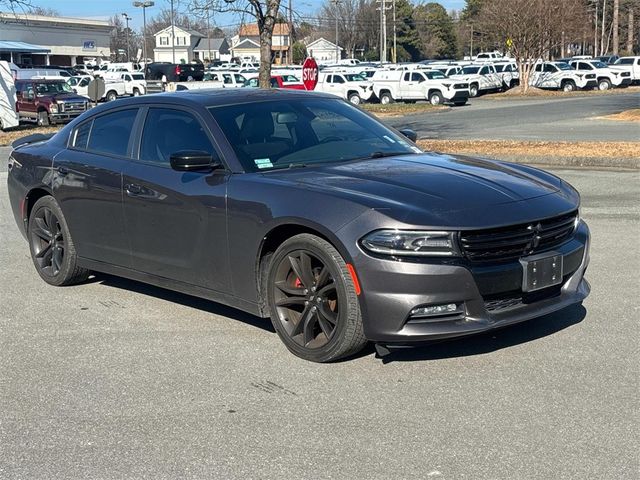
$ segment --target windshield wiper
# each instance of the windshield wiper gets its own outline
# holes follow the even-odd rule
[[[414,153],[412,152],[405,152],[407,151],[399,152],[385,152],[377,151],[370,154],[369,158],[373,159],[380,158],[381,158],[393,156],[406,155]]]

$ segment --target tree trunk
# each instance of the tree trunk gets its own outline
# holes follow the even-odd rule
[[[272,38],[273,26],[272,24],[271,29],[263,28],[260,34],[260,55],[259,78],[259,84],[260,88],[270,88],[271,66],[271,56]]]
[[[617,55],[619,51],[619,0],[614,0],[613,7],[613,42],[612,51],[613,55]]]
[[[594,57],[598,55],[598,50],[599,46],[598,41],[598,18],[599,20],[598,11],[598,3],[596,3],[595,12],[594,33],[594,46],[593,55]]]
[[[606,0],[603,0],[602,17],[601,33],[600,46],[600,51],[599,55],[601,56],[605,54],[604,47],[605,31],[606,9]]]
[[[633,52],[634,28],[634,11],[632,7],[629,7],[628,16],[628,29],[627,50],[627,54],[632,56]]]
[[[520,85],[522,92],[522,94],[526,94],[529,88],[529,79],[531,67],[530,61],[525,58],[519,58],[518,61],[518,65],[520,80]]]

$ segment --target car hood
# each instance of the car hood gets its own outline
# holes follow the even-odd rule
[[[553,175],[528,167],[518,167],[488,160],[431,153],[350,162],[337,165],[320,166],[273,171],[265,175],[275,180],[294,184],[306,190],[320,190],[327,194],[338,196],[372,209],[400,212],[395,217],[406,219],[413,213],[423,213],[441,218],[448,213],[467,211],[491,212],[491,208],[555,194],[564,188],[562,181]]]
[[[55,100],[59,102],[62,101],[81,101],[83,102],[87,100],[86,98],[78,95],[74,93],[62,93],[58,94],[52,95]]]

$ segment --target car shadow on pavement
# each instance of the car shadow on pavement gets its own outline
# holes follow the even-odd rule
[[[89,282],[96,282],[111,287],[126,290],[153,297],[228,318],[253,326],[272,333],[275,333],[270,320],[256,316],[228,306],[209,300],[185,294],[121,277],[100,273],[96,273],[94,277],[89,280]]]
[[[542,317],[481,334],[429,344],[425,344],[407,349],[392,350],[390,354],[382,357],[383,363],[434,360],[462,357],[484,354],[536,340],[556,333],[567,328],[582,322],[586,315],[586,309],[581,305],[574,305]]]

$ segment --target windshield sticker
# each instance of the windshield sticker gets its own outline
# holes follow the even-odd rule
[[[257,168],[262,169],[267,168],[271,168],[274,166],[273,165],[269,158],[263,158],[261,159],[255,159],[254,162],[257,167]]]
[[[390,143],[395,143],[397,142],[390,137],[386,135],[385,135],[382,137]]]

